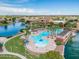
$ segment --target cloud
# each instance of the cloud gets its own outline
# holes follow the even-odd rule
[[[60,10],[56,10],[42,9],[37,9],[29,8],[25,8],[13,7],[0,5],[0,15],[79,15],[79,12],[75,10],[76,11],[72,11],[72,9]]]
[[[49,12],[45,10],[35,9],[27,8],[23,8],[11,7],[0,6],[0,15],[38,15],[49,14]]]
[[[0,15],[38,15],[49,14],[49,11],[45,9],[39,9],[27,8],[20,7],[16,7],[16,5],[7,4],[7,3],[0,2]],[[34,1],[36,0],[15,0],[18,2],[19,1],[19,3],[21,2],[28,1],[26,2],[30,1]],[[5,0],[8,1],[10,0]],[[22,5],[17,5],[20,6]]]
[[[0,16],[1,14],[8,15],[15,15],[13,14],[17,15],[26,14],[33,13],[35,11],[33,9],[27,8],[16,8],[8,7],[4,7],[0,6]]]

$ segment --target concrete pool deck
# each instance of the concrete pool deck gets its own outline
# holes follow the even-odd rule
[[[41,54],[43,54],[49,51],[54,50],[55,50],[56,46],[55,40],[56,39],[52,38],[51,34],[48,30],[44,29],[36,29],[31,32],[31,35],[28,36],[29,43],[24,45],[26,46],[25,47],[30,51],[34,53]],[[39,41],[42,40],[44,41]],[[33,36],[34,36],[34,37],[33,38]]]
[[[34,44],[32,40],[31,41],[29,44],[26,44],[26,48],[30,51],[34,53],[41,54],[43,54],[47,52],[53,50],[51,51],[55,50],[56,46],[55,42],[54,42],[52,38],[50,41],[49,39],[49,44],[44,47],[38,47]]]

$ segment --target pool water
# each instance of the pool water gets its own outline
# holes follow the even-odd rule
[[[63,29],[56,29],[55,33],[56,31],[56,34],[61,34],[59,33],[63,32]]]
[[[32,35],[28,38],[31,39],[32,39],[36,45],[40,46],[38,47],[43,47],[47,45],[49,42],[50,41],[42,37],[46,37],[50,35],[51,35],[51,31],[42,31],[42,33],[41,31],[39,35],[36,35],[32,36]],[[63,30],[62,29],[58,29],[55,31],[59,32],[57,34],[61,33]]]
[[[21,29],[25,28],[25,24],[24,26],[21,22],[19,22],[5,26],[0,26],[0,36],[2,37],[6,37],[13,36],[19,33]]]
[[[65,59],[79,59],[79,32],[77,32],[77,35],[75,37],[71,38],[71,40],[66,44],[65,49]]]

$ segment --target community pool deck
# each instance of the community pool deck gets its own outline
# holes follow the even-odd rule
[[[32,53],[43,54],[49,51],[54,50],[55,50],[56,46],[55,42],[54,42],[52,38],[50,41],[49,39],[49,44],[44,47],[38,47],[34,44],[32,40],[31,41],[29,44],[26,44],[26,48],[30,51],[34,52]]]

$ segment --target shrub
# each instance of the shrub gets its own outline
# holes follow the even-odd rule
[[[62,42],[58,40],[56,40],[56,45],[62,45]]]

